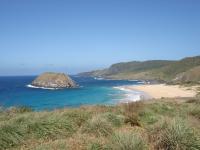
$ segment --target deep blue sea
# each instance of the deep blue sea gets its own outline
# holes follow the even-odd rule
[[[117,80],[113,80],[97,79],[90,77],[85,77],[71,76],[74,81],[79,84],[80,88],[70,89],[53,90],[41,89],[36,89],[27,87],[27,85],[31,83],[35,78],[37,76],[18,76],[16,77],[0,77],[0,106],[6,107],[19,106],[28,106],[35,110],[50,110],[58,108],[69,107],[78,107],[82,105],[88,105],[101,104],[112,105],[118,103],[124,99],[127,93],[125,91],[114,88],[113,87],[124,85],[142,84],[140,81]]]

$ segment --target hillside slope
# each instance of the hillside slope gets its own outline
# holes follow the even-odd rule
[[[186,80],[179,80],[182,81],[187,81],[187,82],[191,81],[193,82],[200,81],[200,79],[197,69],[198,71],[198,66],[200,66],[200,56],[195,56],[197,57],[189,57],[182,59],[178,61],[158,60],[142,61],[144,62],[136,61],[119,63],[111,65],[112,66],[106,69],[82,73],[78,75],[86,76],[101,77],[115,79],[132,79],[153,80],[174,81],[177,77],[177,79],[181,77],[178,76],[185,74],[184,76],[191,76],[186,78],[188,79]],[[193,77],[194,72],[197,77],[193,78],[192,75]],[[194,68],[193,72],[191,69],[193,69]]]
[[[177,75],[175,79],[173,80],[176,82],[193,82],[198,81],[199,83],[200,79],[200,66],[196,66],[198,67],[195,67],[187,71]]]

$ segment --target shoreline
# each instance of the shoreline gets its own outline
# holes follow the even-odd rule
[[[117,86],[112,88],[117,89],[124,92],[124,94],[123,92],[124,98],[120,101],[118,102],[121,103],[136,102],[136,101],[145,100],[152,99],[152,98],[148,93],[141,91],[137,90],[133,90],[127,87],[132,86],[136,86],[134,85],[125,85],[121,86]]]
[[[159,99],[162,98],[179,98],[184,97],[182,98],[188,97],[192,97],[196,96],[197,93],[196,88],[198,87],[183,87],[178,85],[174,85],[158,84],[150,84],[146,85],[129,85],[119,86],[118,89],[129,92],[137,92],[140,94],[140,98],[139,100]],[[130,96],[129,98],[129,101],[139,101],[137,100],[132,100]]]

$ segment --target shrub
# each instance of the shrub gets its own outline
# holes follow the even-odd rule
[[[139,134],[131,132],[117,132],[119,133],[115,133],[112,138],[111,149],[116,150],[145,150],[147,145],[146,144],[146,143]]]
[[[178,120],[174,119],[176,120],[165,122],[156,128],[154,130],[155,133],[153,134],[156,134],[154,141],[158,141],[155,146],[155,149],[175,150],[179,150],[200,149],[200,141],[199,136],[196,135],[193,129],[187,126],[185,122]]]
[[[101,117],[97,115],[92,118],[93,119],[88,120],[82,130],[82,131],[87,133],[91,133],[97,136],[107,136],[111,134],[112,132],[112,127],[110,123],[104,118]]]

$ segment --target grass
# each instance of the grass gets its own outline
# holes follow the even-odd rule
[[[126,124],[130,124],[132,126],[141,126],[141,124],[139,118],[139,114],[143,109],[144,105],[142,101],[140,101],[138,102],[131,103],[125,104],[123,105],[123,109],[124,113],[123,113],[125,117],[125,122]]]
[[[115,150],[143,150],[147,149],[147,145],[146,143],[142,137],[143,136],[136,134],[138,133],[128,132],[118,132],[114,134],[111,140],[112,143],[110,149]]]
[[[194,107],[193,108],[190,113],[191,115],[199,119],[200,119],[200,105],[198,105]]]
[[[56,149],[61,150],[116,150],[130,150],[134,149],[139,150],[147,149],[151,150],[156,149],[168,149],[172,150],[187,149],[200,149],[199,145],[199,141],[200,130],[199,125],[200,123],[199,98],[190,99],[192,98],[184,100],[178,99],[164,99],[141,102],[137,102],[126,104],[122,104],[115,106],[83,106],[79,108],[69,108],[50,111],[35,112],[28,108],[22,107],[5,109],[1,108],[0,115],[0,150],[8,149],[31,150],[29,149],[42,150],[52,150]]]
[[[98,137],[99,136],[106,136],[110,135],[113,131],[112,130],[112,126],[110,122],[109,122],[104,118],[102,116],[96,115],[97,116],[93,116],[93,118],[88,120],[84,126],[83,127],[82,132],[85,133],[89,133],[93,134]]]
[[[179,119],[175,119],[171,120],[168,120],[159,125],[153,129],[152,134],[157,136],[154,136],[154,141],[157,141],[155,145],[155,149],[178,150],[188,150],[186,149],[196,150],[200,149],[200,137],[199,135],[195,133],[194,129],[192,127],[188,126],[188,124],[183,121]]]

